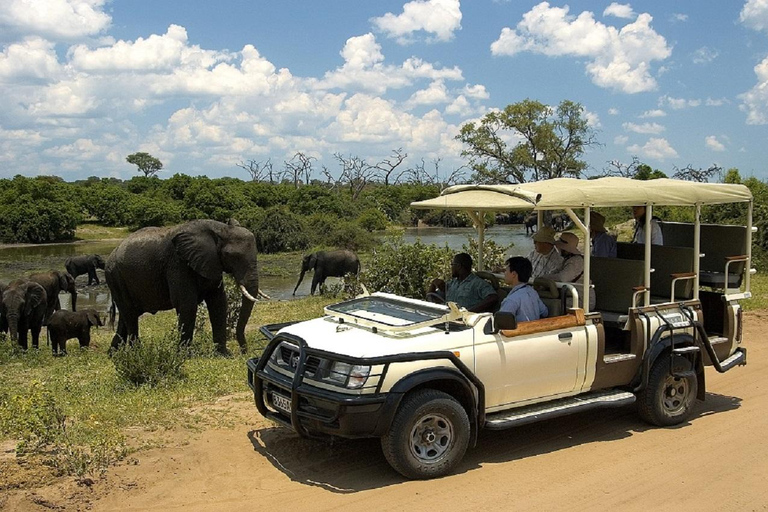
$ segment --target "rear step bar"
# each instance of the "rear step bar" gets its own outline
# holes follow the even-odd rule
[[[493,430],[501,430],[556,417],[597,408],[610,407],[618,407],[634,403],[636,398],[634,393],[612,389],[605,390],[559,399],[544,403],[539,403],[506,411],[490,414],[486,416],[485,428]]]

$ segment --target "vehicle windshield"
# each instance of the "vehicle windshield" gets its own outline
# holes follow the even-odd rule
[[[335,313],[376,322],[383,325],[400,327],[440,320],[447,312],[444,307],[423,305],[382,297],[368,296],[329,306],[326,308],[331,314]]]

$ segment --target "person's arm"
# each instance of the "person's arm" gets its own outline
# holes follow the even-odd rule
[[[539,312],[540,318],[544,318],[548,317],[549,312],[547,307],[539,297],[538,300]]]
[[[652,219],[651,224],[651,245],[663,245],[663,235],[660,224],[656,219]]]
[[[494,291],[479,303],[467,309],[472,312],[486,312],[492,310],[498,302],[498,294]]]

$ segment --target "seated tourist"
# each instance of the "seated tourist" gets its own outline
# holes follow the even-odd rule
[[[512,287],[510,291],[502,302],[499,311],[509,312],[514,314],[518,322],[536,320],[547,316],[549,311],[535,290],[527,283],[531,276],[532,266],[531,262],[525,257],[510,257],[505,263],[505,282]]]
[[[591,256],[617,258],[617,243],[615,238],[608,233],[604,225],[605,221],[605,217],[597,212],[590,212],[590,236],[592,245]]]
[[[563,258],[563,263],[561,268],[556,272],[541,277],[560,282],[573,283],[579,293],[579,307],[583,307],[583,285],[584,259],[582,253],[578,248],[579,238],[573,233],[567,232],[561,234],[559,240],[556,241],[556,245],[560,252]],[[594,309],[596,300],[594,292],[591,291],[589,300],[590,310]],[[566,307],[573,307],[571,295],[567,293],[566,298]]]
[[[635,224],[633,238],[632,242],[641,244],[645,243],[646,206],[633,206],[633,216],[635,220]],[[650,221],[651,233],[651,245],[663,245],[663,235],[660,223],[660,218],[653,216]]]
[[[433,302],[454,302],[472,312],[485,312],[494,310],[498,302],[498,294],[489,282],[472,273],[472,257],[466,253],[459,253],[453,259],[451,267],[452,279],[446,283],[440,279],[433,280],[427,295],[427,299]]]
[[[555,231],[550,227],[543,227],[532,237],[534,242],[534,249],[528,254],[527,259],[532,263],[532,277],[534,278],[557,271],[562,265],[562,258],[555,247]]]

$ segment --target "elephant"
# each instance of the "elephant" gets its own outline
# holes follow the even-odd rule
[[[97,268],[105,270],[105,261],[101,255],[95,254],[90,255],[81,255],[68,258],[65,262],[65,267],[68,273],[75,279],[80,275],[88,274],[88,285],[97,284],[101,284],[96,271]]]
[[[348,273],[355,274],[359,273],[360,265],[359,258],[354,252],[347,250],[337,250],[329,252],[320,251],[303,256],[301,271],[298,281],[293,292],[294,296],[305,274],[309,270],[314,270],[310,295],[313,295],[318,285],[323,286],[326,278],[330,276],[337,277],[342,277]]]
[[[38,283],[23,278],[15,280],[8,284],[2,295],[2,300],[0,304],[0,324],[7,326],[12,341],[17,341],[23,350],[28,349],[27,332],[31,331],[32,342],[33,348],[38,348],[39,336],[47,308],[47,297],[46,290]]]
[[[52,270],[47,272],[33,274],[28,277],[29,280],[36,282],[45,288],[47,296],[47,307],[46,316],[43,325],[47,325],[54,312],[61,309],[59,298],[59,293],[63,291],[71,294],[72,311],[76,311],[77,293],[75,286],[75,279],[68,273]]]
[[[93,326],[103,326],[99,313],[93,309],[86,309],[78,312],[73,312],[65,310],[56,311],[50,319],[47,326],[49,338],[54,356],[61,355],[66,355],[66,343],[68,339],[77,338],[81,348],[89,347],[90,341],[90,328]]]
[[[527,215],[524,219],[524,223],[526,230],[526,235],[532,234],[536,231],[538,220],[538,215],[535,213],[531,213],[533,214]]]
[[[198,303],[205,301],[211,321],[213,340],[219,353],[229,355],[226,345],[226,324],[227,300],[222,278],[223,271],[233,276],[244,297],[237,322],[236,335],[241,351],[246,351],[245,329],[259,291],[255,235],[234,220],[224,223],[212,220],[194,220],[176,226],[143,228],[130,235],[115,248],[107,259],[105,274],[113,302],[110,314],[110,323],[114,322],[114,307],[120,311],[119,319],[111,350],[115,350],[124,342],[133,342],[139,335],[139,317],[142,313],[173,309],[177,312],[181,346],[188,346],[192,339]]]

